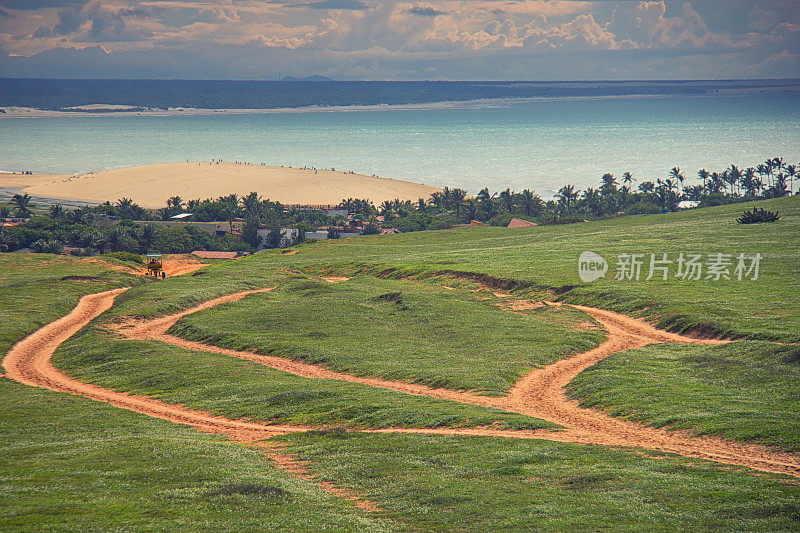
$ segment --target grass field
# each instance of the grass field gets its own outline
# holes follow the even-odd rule
[[[601,332],[576,331],[572,325],[592,320],[581,312],[567,309],[544,309],[542,313],[522,317],[499,309],[465,291],[444,288],[432,283],[415,283],[405,280],[383,280],[364,275],[338,283],[308,280],[290,282],[269,293],[254,295],[234,304],[221,306],[183,318],[170,331],[183,337],[229,348],[303,360],[352,374],[376,376],[391,380],[421,383],[436,387],[476,390],[490,394],[503,394],[530,370],[594,347],[605,338]],[[560,317],[565,324],[555,323]]]
[[[367,517],[355,507],[271,465],[263,451],[233,443],[183,427],[84,399],[32,388],[0,378],[0,529],[7,531],[257,531],[338,531],[345,530],[384,531],[383,521]]]
[[[416,275],[450,271],[476,273],[508,281],[523,290],[556,289],[555,297],[573,302],[599,306],[651,319],[675,331],[700,326],[731,335],[794,341],[800,341],[800,290],[796,281],[800,275],[800,196],[748,203],[746,208],[763,207],[781,212],[781,219],[775,224],[738,225],[735,221],[744,208],[741,204],[659,215],[640,215],[595,222],[530,228],[475,227],[387,236],[365,236],[354,239],[303,244],[297,248],[299,253],[287,255],[269,251],[239,260],[212,265],[185,279],[168,279],[162,286],[146,285],[127,293],[115,313],[154,316],[223,294],[268,285],[279,275],[287,275],[273,269],[351,273],[360,271],[385,272],[387,276]],[[762,254],[759,280],[687,281],[671,278],[666,282],[656,278],[645,281],[648,265],[644,267],[641,281],[612,279],[617,253],[668,253],[674,261],[680,252],[701,254],[728,253]],[[587,285],[578,280],[577,257],[585,250],[593,250],[608,259],[610,270],[606,277]]]
[[[615,416],[626,417],[659,427],[685,428],[701,434],[715,434],[738,440],[753,440],[800,452],[800,348],[795,345],[777,345],[756,341],[740,341],[721,346],[655,345],[614,355],[582,373],[569,385],[571,396],[581,399],[584,406],[604,409]]]
[[[290,267],[332,265],[344,270],[362,265],[396,267],[410,273],[420,270],[475,272],[534,286],[559,289],[560,297],[572,302],[603,306],[619,311],[652,318],[662,325],[677,330],[704,324],[730,334],[798,341],[800,337],[800,291],[797,283],[800,273],[800,196],[745,204],[747,208],[762,207],[780,212],[781,219],[775,224],[739,225],[735,220],[745,208],[741,204],[659,215],[639,215],[589,223],[529,228],[472,227],[440,231],[411,233],[388,238],[379,236],[303,245],[294,255],[266,254],[248,260],[263,266]],[[619,281],[612,279],[617,255],[623,253],[668,253],[674,261],[680,252],[708,254],[723,253],[762,254],[760,277],[757,281],[685,281],[678,279],[644,281],[649,265],[649,254],[641,280]],[[577,259],[584,250],[596,251],[609,262],[610,271],[606,277],[587,285],[578,279]]]
[[[330,432],[281,437],[291,444],[291,450],[311,463],[320,476],[356,490],[378,503],[393,520],[406,524],[406,530],[441,531],[785,531],[796,530],[800,520],[800,488],[795,484],[784,484],[771,479],[712,466],[704,462],[660,454],[638,454],[634,451],[536,441],[531,442],[472,437],[432,437],[412,435],[355,435]]]
[[[0,253],[0,353],[5,353],[13,343],[51,321],[69,312],[74,306],[80,296],[122,286],[138,285],[142,279],[110,269],[108,264],[101,262],[92,262],[67,256]]]
[[[657,426],[676,427],[800,451],[798,347],[762,339],[800,340],[800,262],[800,200],[791,198],[760,203],[782,213],[779,223],[739,227],[734,220],[742,206],[528,229],[474,228],[305,244],[293,256],[267,252],[234,261],[215,263],[195,273],[155,283],[110,269],[108,264],[66,257],[0,254],[0,352],[33,330],[68,312],[82,294],[133,285],[98,322],[164,315],[215,297],[247,289],[277,288],[183,318],[173,330],[181,335],[221,345],[320,363],[347,372],[502,395],[524,372],[599,344],[604,335],[586,327],[587,317],[574,309],[542,307],[520,315],[498,308],[504,300],[476,290],[478,281],[496,283],[516,297],[563,299],[645,316],[662,325],[752,338],[716,347],[662,344],[616,354],[577,376],[568,392],[587,405]],[[800,488],[793,479],[643,450],[492,438],[365,434],[334,429],[280,437],[320,478],[362,494],[384,510],[371,515],[268,463],[263,451],[77,397],[34,389],[0,378],[0,530],[364,530],[368,531],[605,530],[711,530],[796,531],[800,522]],[[123,340],[94,324],[60,347],[53,363],[78,379],[228,416],[286,424],[319,424],[336,428],[478,426],[536,429],[550,424],[524,416],[330,380],[309,380],[222,355],[189,351],[159,342]],[[622,252],[762,253],[762,269],[759,281],[577,281],[576,256],[588,248],[611,260]],[[351,280],[328,284],[317,279],[325,273],[355,275]]]
[[[493,424],[511,429],[532,429],[555,426],[546,422],[517,414],[412,395],[361,385],[329,380],[311,380],[269,368],[259,364],[211,353],[194,352],[157,342],[118,340],[111,334],[97,330],[87,330],[84,334],[72,339],[60,347],[53,360],[56,367],[64,369],[81,380],[117,390],[159,398],[168,403],[180,404],[237,419],[244,417],[279,424],[310,425],[330,425],[348,427],[473,427]]]
[[[146,530],[150,531],[201,530],[235,531],[264,529],[303,531],[327,530],[378,531],[386,529],[382,521],[367,516],[348,503],[271,465],[263,452],[179,426],[78,397],[36,389],[0,377],[0,530],[14,531]],[[124,285],[139,283],[143,280],[111,269],[107,264],[66,257],[13,254],[0,254],[0,350],[3,354],[16,340],[70,311],[81,295]]]

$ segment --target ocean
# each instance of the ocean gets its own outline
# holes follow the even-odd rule
[[[29,170],[39,173],[76,173],[158,163],[217,159],[274,165],[313,166],[414,181],[436,186],[461,187],[473,193],[487,186],[492,190],[530,188],[547,199],[565,183],[571,183],[581,190],[598,184],[603,174],[630,171],[638,181],[668,176],[669,169],[678,165],[692,183],[699,169],[721,170],[733,163],[743,167],[756,165],[769,157],[783,157],[787,163],[800,163],[800,95],[760,93],[737,95],[693,95],[626,97],[568,98],[508,103],[486,101],[471,108],[396,109],[193,115],[189,116],[120,116],[112,114],[82,117],[0,118],[0,170]]]

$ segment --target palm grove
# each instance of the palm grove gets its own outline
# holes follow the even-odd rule
[[[546,201],[528,188],[518,193],[507,189],[494,194],[486,187],[472,198],[464,189],[446,187],[429,198],[416,201],[387,200],[377,206],[366,200],[349,198],[339,205],[362,220],[368,233],[376,233],[379,225],[396,228],[404,232],[445,228],[475,220],[494,225],[507,225],[513,216],[544,224],[570,223],[594,218],[673,211],[681,200],[693,200],[703,207],[793,194],[798,165],[787,164],[778,156],[754,167],[741,168],[733,164],[720,171],[698,170],[695,184],[688,184],[688,177],[676,166],[663,178],[639,180],[630,172],[625,172],[618,178],[609,173],[603,175],[597,188],[590,187],[582,191],[570,184],[562,186],[553,199]],[[73,253],[134,252],[184,253],[196,249],[238,251],[252,251],[260,245],[276,248],[281,242],[273,238],[280,227],[300,228],[300,233],[321,226],[341,226],[347,222],[342,216],[331,218],[323,211],[287,206],[263,198],[254,192],[242,197],[234,194],[214,199],[184,201],[178,196],[171,197],[163,209],[145,210],[127,198],[95,207],[66,210],[55,204],[47,213],[34,217],[29,195],[15,195],[9,206],[0,206],[0,220],[12,216],[28,220],[17,226],[0,230],[0,250],[31,248],[35,251],[57,253],[67,246],[75,248]],[[245,220],[241,237],[232,235],[216,236],[192,227],[161,227],[145,223],[149,220],[167,220],[185,210],[191,212],[195,221],[229,221],[239,217]],[[259,240],[256,230],[261,227],[272,228],[265,242]]]
[[[494,194],[486,187],[473,198],[463,189],[445,187],[442,192],[433,194],[429,200],[421,199],[414,203],[396,200],[383,202],[377,209],[363,200],[346,200],[342,205],[354,212],[359,212],[366,216],[381,214],[384,218],[384,226],[396,227],[402,231],[439,228],[475,220],[493,225],[507,225],[513,216],[545,224],[554,224],[623,215],[658,213],[677,210],[680,200],[696,201],[702,207],[784,196],[792,193],[798,165],[785,164],[782,158],[773,158],[755,167],[741,168],[734,164],[721,171],[698,170],[696,184],[689,184],[687,176],[677,167],[673,167],[664,178],[639,180],[630,172],[625,172],[618,178],[610,173],[603,174],[598,188],[590,187],[583,191],[570,184],[561,187],[553,199],[546,201],[529,189],[517,192],[506,189]]]

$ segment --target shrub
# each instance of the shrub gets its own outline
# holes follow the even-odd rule
[[[625,209],[625,215],[646,214],[657,214],[661,212],[661,208],[654,203],[645,201],[641,201],[632,204]]]
[[[365,235],[375,235],[380,234],[381,230],[380,229],[377,225],[371,223],[367,225],[363,228],[362,234]]]
[[[40,239],[33,243],[31,247],[37,253],[44,253],[59,254],[63,253],[64,249],[63,245],[60,241],[54,240],[48,240]]]
[[[768,222],[776,222],[780,217],[778,212],[767,211],[763,208],[759,209],[754,208],[752,211],[744,211],[743,215],[739,218],[736,219],[739,224],[748,224]]]

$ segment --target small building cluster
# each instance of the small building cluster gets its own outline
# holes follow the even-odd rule
[[[341,207],[321,206],[292,206],[296,209],[322,211],[331,219],[343,220],[342,225],[324,225],[303,232],[298,228],[274,228],[263,225],[256,229],[260,244],[259,250],[267,248],[284,248],[305,241],[314,241],[352,237],[364,234],[393,234],[402,233],[397,228],[383,228],[384,216],[379,216],[364,220],[362,216]],[[140,225],[151,224],[168,227],[192,227],[220,237],[227,235],[241,238],[245,223],[245,218],[235,218],[224,221],[202,222],[192,220],[193,213],[186,212],[171,216],[170,220],[154,221],[136,221]]]

